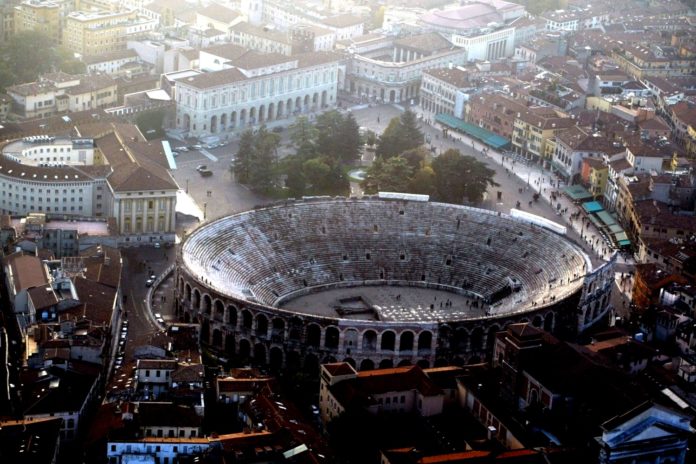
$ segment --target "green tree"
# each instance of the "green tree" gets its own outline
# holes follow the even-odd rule
[[[241,134],[237,153],[235,157],[231,168],[236,179],[240,184],[249,184],[251,168],[251,161],[254,156],[255,147],[254,144],[254,136],[251,130],[246,130]]]
[[[264,192],[271,190],[274,187],[277,174],[277,150],[281,137],[277,134],[269,131],[263,125],[254,136],[253,153],[249,166],[249,183],[253,189]]]
[[[340,132],[343,122],[343,117],[340,112],[333,110],[322,113],[316,117],[316,128],[318,135],[316,142],[317,152],[324,155],[337,156],[336,151],[336,144],[337,136]]]
[[[287,156],[283,161],[283,170],[286,176],[285,185],[288,191],[290,197],[298,198],[305,195],[307,183],[303,168],[302,158],[298,155]]]
[[[379,140],[376,152],[377,157],[388,158],[399,155],[408,150],[417,148],[423,144],[423,134],[418,125],[417,119],[413,111],[407,110],[398,118],[393,118]]]
[[[359,159],[362,142],[360,134],[359,126],[352,113],[348,113],[343,119],[340,131],[337,135],[336,143],[338,150],[338,155],[340,160],[345,163],[349,163]]]
[[[434,195],[437,200],[452,203],[461,203],[465,200],[474,203],[480,202],[489,186],[499,186],[493,179],[495,172],[483,163],[470,156],[464,156],[457,150],[451,149],[433,160],[432,167],[434,174],[435,190]]]
[[[374,162],[367,173],[365,181],[361,184],[363,188],[371,193],[378,191],[405,192],[410,192],[409,188],[413,171],[407,160],[400,156],[396,156],[386,160]]]
[[[431,166],[425,166],[415,172],[410,181],[408,189],[409,193],[433,195],[435,191],[435,174]]]
[[[71,51],[63,47],[58,47],[56,50],[58,57],[58,68],[62,71],[68,74],[82,74],[86,73],[86,64],[75,57],[75,54]]]
[[[419,147],[405,151],[400,156],[404,158],[408,163],[414,172],[422,168],[425,164],[428,158],[429,154],[426,148],[420,145]]]
[[[289,133],[290,139],[298,153],[301,153],[308,157],[313,156],[315,152],[315,143],[318,133],[316,127],[304,116],[299,116],[294,123],[289,126]]]
[[[0,49],[1,67],[9,72],[0,72],[0,86],[4,89],[14,84],[30,82],[37,80],[40,74],[46,73],[55,70],[60,61],[54,44],[49,36],[38,31],[21,31],[10,38]]]

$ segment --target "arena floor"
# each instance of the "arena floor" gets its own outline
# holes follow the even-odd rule
[[[479,318],[485,316],[486,309],[482,303],[473,298],[441,290],[412,287],[390,286],[366,286],[358,287],[332,289],[301,296],[280,304],[281,308],[308,314],[356,320],[373,320],[397,322],[434,321],[453,319]]]

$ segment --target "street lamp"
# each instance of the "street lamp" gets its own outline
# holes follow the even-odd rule
[[[204,209],[204,218],[202,219],[206,220],[207,214],[207,202],[205,202],[203,203]]]
[[[189,180],[187,177],[186,182],[186,192],[188,195],[189,191]]]

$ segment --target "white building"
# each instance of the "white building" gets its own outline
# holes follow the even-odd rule
[[[306,53],[290,57],[277,54],[262,54],[255,52],[246,52],[236,57],[232,66],[224,51],[214,52],[209,50],[200,54],[200,68],[213,70],[176,81],[176,103],[177,107],[176,126],[191,136],[201,137],[213,134],[222,134],[271,121],[288,118],[297,114],[318,111],[335,105],[337,89],[343,73],[338,55],[328,52]]]

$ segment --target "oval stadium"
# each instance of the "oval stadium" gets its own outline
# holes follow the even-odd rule
[[[346,361],[361,369],[414,364],[429,366],[478,362],[491,355],[494,334],[510,323],[527,322],[555,333],[576,334],[606,315],[612,275],[606,265],[593,271],[590,258],[565,236],[504,214],[470,207],[424,201],[369,197],[361,199],[308,198],[228,216],[204,225],[190,234],[181,246],[177,270],[177,311],[183,321],[201,324],[201,343],[208,349],[235,362],[276,368],[304,368],[316,371],[320,362]]]

